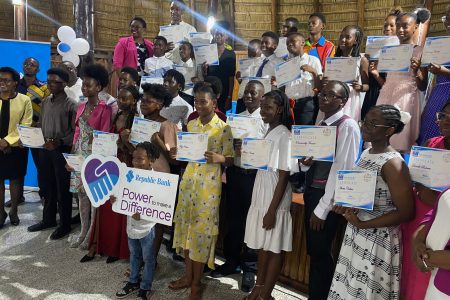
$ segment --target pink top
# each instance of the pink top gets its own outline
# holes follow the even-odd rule
[[[114,68],[119,69],[125,67],[131,67],[137,69],[138,65],[138,57],[136,45],[133,37],[133,36],[120,38],[118,42],[115,47],[114,51],[113,64]],[[153,44],[150,40],[144,39],[144,42],[146,46],[148,51],[149,57],[153,56]]]
[[[111,127],[112,111],[111,107],[107,105],[105,101],[100,101],[94,109],[91,114],[87,122],[89,126],[96,130],[107,132],[109,132]],[[79,119],[83,113],[88,102],[84,102],[79,105],[77,110],[75,123],[76,125],[75,134],[74,132],[73,146],[76,142],[80,134],[80,129],[78,123]]]

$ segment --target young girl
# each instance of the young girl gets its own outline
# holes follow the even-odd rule
[[[335,206],[333,210],[346,218],[348,222],[329,294],[327,299],[346,299],[350,298],[365,299],[399,299],[400,283],[401,252],[402,250],[400,225],[414,217],[414,204],[412,196],[412,185],[408,169],[401,156],[389,143],[391,136],[401,132],[405,125],[402,121],[400,111],[391,105],[374,106],[367,114],[365,119],[362,123],[362,137],[365,142],[370,142],[372,147],[363,152],[355,169],[377,171],[376,191],[373,211],[359,210]]]
[[[386,104],[397,105],[403,111],[408,112],[411,116],[411,121],[407,124],[402,132],[392,138],[391,143],[394,149],[404,152],[408,152],[419,136],[420,122],[420,108],[421,90],[426,90],[426,72],[421,71],[419,67],[420,63],[418,59],[420,56],[421,48],[416,46],[411,59],[411,68],[410,72],[403,73],[399,72],[394,72],[388,73],[385,83],[380,92],[377,104]],[[414,34],[417,29],[419,24],[424,21],[418,17],[416,13],[401,13],[396,20],[396,32],[401,44],[414,44],[413,40]]]
[[[185,273],[181,278],[170,283],[169,288],[176,290],[192,287],[189,299],[201,299],[201,279],[206,262],[209,268],[214,269],[214,258],[216,243],[218,235],[219,215],[219,207],[222,189],[222,166],[230,166],[233,162],[233,141],[230,127],[216,115],[215,110],[217,104],[216,95],[211,87],[199,82],[195,87],[195,107],[200,117],[190,121],[187,127],[189,132],[208,133],[208,146],[205,156],[207,163],[201,164],[190,162],[187,166],[180,183],[178,203],[174,219],[175,229],[173,246],[180,253],[184,251],[186,267]]]
[[[193,81],[203,80],[201,69],[201,67],[196,65],[195,60],[194,52],[192,44],[186,41],[181,41],[179,49],[179,53],[182,61],[178,65],[186,68],[186,73],[183,73],[185,80],[185,87],[183,92],[189,95],[193,95]],[[178,70],[178,69],[175,65],[175,69]]]
[[[272,148],[269,161],[269,171],[258,171],[254,184],[251,205],[247,217],[244,241],[250,249],[258,249],[258,263],[256,284],[250,295],[244,299],[257,300],[265,300],[272,299],[271,294],[283,266],[285,252],[292,251],[292,221],[290,211],[290,207],[292,199],[292,189],[288,182],[290,174],[298,169],[297,163],[290,158],[290,131],[293,121],[288,98],[284,93],[278,90],[274,90],[264,95],[262,100],[260,113],[263,121],[270,126],[264,139],[272,141]]]
[[[92,153],[92,149],[93,131],[96,130],[108,132],[111,126],[112,110],[105,101],[99,101],[99,93],[109,84],[109,76],[107,71],[102,65],[94,64],[85,67],[82,74],[84,74],[82,86],[83,95],[89,100],[79,105],[76,116],[76,126],[73,143],[72,153],[80,155],[86,158]],[[79,235],[72,240],[71,247],[79,247],[83,249],[88,249],[89,238],[91,234],[92,223],[94,222],[95,210],[91,206],[90,201],[83,187],[81,179],[81,173],[68,168],[72,172],[71,179],[71,192],[78,193],[80,215],[81,221],[81,231]]]

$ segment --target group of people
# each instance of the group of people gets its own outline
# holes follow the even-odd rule
[[[49,238],[60,239],[69,235],[77,218],[72,218],[72,198],[77,198],[81,230],[69,238],[70,246],[89,251],[79,262],[89,262],[98,254],[107,256],[107,264],[123,258],[131,260],[127,284],[115,294],[119,299],[138,292],[138,299],[149,299],[152,294],[152,284],[164,231],[170,232],[169,248],[176,250],[174,257],[184,259],[185,271],[182,277],[170,282],[169,289],[176,290],[190,288],[189,299],[201,299],[203,273],[208,269],[215,278],[243,272],[241,288],[250,300],[273,299],[272,292],[282,269],[286,252],[292,251],[293,227],[290,209],[297,179],[303,186],[305,208],[304,219],[307,251],[310,257],[309,276],[309,299],[449,299],[448,284],[450,277],[450,233],[445,212],[449,209],[450,192],[438,193],[418,183],[412,183],[404,157],[414,145],[450,150],[450,69],[433,63],[421,68],[419,46],[415,46],[409,72],[381,74],[377,70],[377,63],[360,53],[364,33],[359,26],[349,25],[342,30],[337,47],[322,35],[327,21],[322,13],[314,13],[308,19],[309,38],[298,31],[298,19],[287,18],[282,29],[290,59],[296,59],[303,75],[279,89],[274,68],[284,60],[275,54],[280,39],[278,33],[266,32],[248,43],[248,57],[260,59],[250,76],[270,78],[272,87],[269,92],[258,79],[246,82],[242,98],[238,100],[236,114],[258,118],[258,137],[272,142],[267,171],[249,169],[241,163],[242,140],[234,138],[225,113],[231,106],[235,78],[242,83],[241,71],[236,71],[236,56],[228,41],[229,25],[219,21],[212,30],[212,42],[217,44],[219,65],[196,64],[192,45],[187,40],[195,28],[181,20],[186,4],[181,0],[173,0],[170,7],[171,25],[180,25],[187,41],[173,44],[160,34],[151,41],[144,38],[146,22],[137,16],[130,23],[131,36],[120,39],[115,48],[113,65],[119,79],[117,100],[104,91],[110,82],[107,70],[99,64],[86,65],[79,73],[72,63],[64,62],[48,70],[46,83],[38,80],[39,62],[29,57],[23,63],[23,78],[11,67],[0,67],[0,229],[8,217],[12,226],[19,226],[18,207],[23,198],[24,177],[27,169],[28,149],[21,145],[17,125],[41,127],[45,142],[42,149],[31,149],[37,170],[39,191],[44,206],[42,221],[28,227],[30,233],[56,227]],[[65,162],[64,153],[76,154],[86,158],[91,154],[94,130],[118,134],[117,157],[129,167],[181,175],[172,229],[141,219],[138,213],[130,217],[113,212],[114,197],[97,209],[92,206],[81,181],[81,175]],[[373,210],[359,210],[333,205],[337,170],[376,170],[377,180]],[[291,158],[291,128],[293,124],[331,126],[337,127],[335,162],[315,161],[313,156],[297,160]],[[385,18],[384,34],[398,37],[400,44],[415,44],[415,33],[426,20],[424,14],[396,9]],[[208,145],[204,164],[176,161],[178,131],[208,133]],[[348,84],[325,77],[327,57],[357,57],[359,71],[354,82]],[[150,140],[136,145],[130,142],[133,120],[137,115],[160,124],[160,129]],[[222,196],[226,197],[224,206],[227,225],[223,249],[225,263],[217,268],[214,263],[216,244],[219,233],[219,208]],[[338,225],[346,220],[347,225],[337,263],[331,253]],[[9,180],[10,200],[9,215],[5,210],[5,180]],[[163,84],[139,83],[144,75],[162,79]],[[442,20],[446,29],[450,34],[450,6]],[[438,238],[445,240],[443,249],[430,248]],[[180,73],[175,66],[191,67],[192,72]],[[448,225],[435,231],[432,225],[437,222]]]

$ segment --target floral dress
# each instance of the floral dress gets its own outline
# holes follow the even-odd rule
[[[80,130],[80,135],[74,147],[74,154],[80,155],[85,158],[89,156],[92,152],[92,146],[93,128],[88,125],[86,120],[82,117],[80,117],[78,123]],[[70,191],[73,193],[84,192],[83,184],[81,178],[81,172],[72,172],[71,174]]]

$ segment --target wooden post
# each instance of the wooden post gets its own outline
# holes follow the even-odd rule
[[[94,0],[73,0],[73,9],[75,18],[75,22],[74,29],[78,37],[83,38],[87,40],[90,46],[90,51],[84,62],[89,61],[93,62],[94,38]]]
[[[364,28],[364,24],[365,10],[365,0],[358,0],[357,4],[358,8],[358,25],[362,28]]]
[[[278,15],[277,17],[278,9],[278,0],[272,0],[271,3],[271,28],[273,32],[277,32],[278,30]]]

